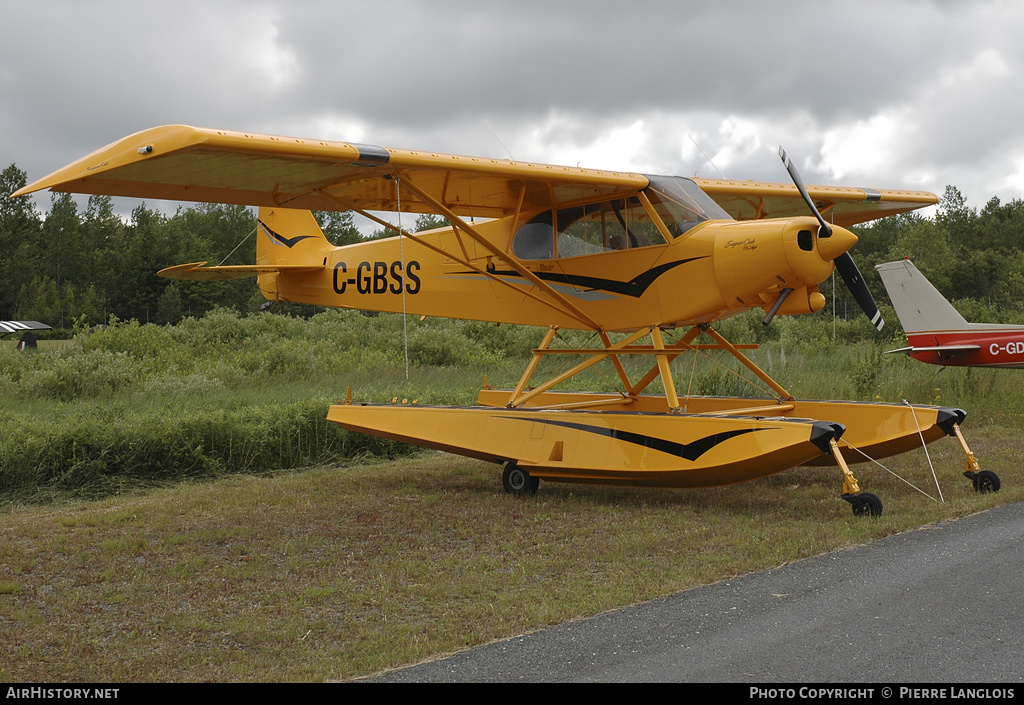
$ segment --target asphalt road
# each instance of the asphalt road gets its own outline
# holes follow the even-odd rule
[[[927,529],[913,531],[861,546],[689,591],[585,620],[468,650],[447,658],[389,672],[372,680],[380,682],[735,682],[768,683],[1018,683],[1024,680],[1024,599],[1020,596],[1024,571],[1024,504],[1016,504]]]

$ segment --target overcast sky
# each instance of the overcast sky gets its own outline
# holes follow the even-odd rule
[[[941,195],[946,185],[956,185],[976,209],[996,195],[1003,201],[1024,197],[1024,2],[914,0],[684,2],[441,0],[122,2],[0,1],[0,169],[14,162],[34,180],[98,148],[144,128],[171,123],[569,165],[693,176],[789,181],[776,152],[783,144],[809,184],[921,189]]]

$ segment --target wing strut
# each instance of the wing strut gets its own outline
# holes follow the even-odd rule
[[[413,183],[407,178],[403,178],[404,185],[420,197],[440,214],[445,216],[452,225],[468,235],[491,254],[504,261],[514,270],[526,279],[553,298],[564,311],[573,317],[585,323],[595,330],[600,330],[600,325],[566,298],[524,266],[516,259],[511,257],[479,234],[468,224],[448,208]]]
[[[552,308],[579,321],[595,330],[599,330],[599,326],[590,317],[568,304],[562,296],[538,279],[542,288],[557,298],[555,302],[524,289],[507,280],[468,261],[455,256],[451,252],[433,244],[415,233],[411,233],[373,215],[347,200],[323,191],[319,191],[323,196],[339,204],[347,210],[351,210],[402,236],[406,237],[419,244],[472,270],[478,274],[501,284],[544,305]],[[453,230],[458,234],[459,226],[464,226],[468,235],[478,242],[487,242],[467,225],[444,208],[441,213],[453,223]],[[517,261],[510,258],[504,253],[498,250],[496,256],[522,275],[523,271]]]

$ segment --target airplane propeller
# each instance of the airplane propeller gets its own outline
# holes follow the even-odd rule
[[[884,325],[884,321],[870,292],[858,268],[849,252],[846,252],[832,260],[848,289],[876,329],[881,331]],[[795,166],[788,157],[784,149],[780,146],[779,155],[802,197],[820,224],[818,238],[826,238],[832,235],[832,228],[825,220],[810,197]]]

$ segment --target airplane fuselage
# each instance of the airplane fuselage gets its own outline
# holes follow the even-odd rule
[[[522,272],[510,267],[479,243],[448,228],[334,248],[321,239],[318,251],[309,252],[315,241],[297,243],[294,254],[277,238],[262,246],[282,251],[274,259],[323,263],[323,269],[314,273],[283,272],[259,277],[267,298],[328,306],[513,323],[578,328],[599,327],[606,331],[629,330],[651,325],[687,325],[723,319],[754,307],[768,307],[788,288],[779,313],[812,313],[825,304],[816,286],[831,274],[833,250],[845,251],[856,239],[845,230],[820,243],[813,236],[818,226],[813,217],[751,221],[709,220],[695,227],[683,237],[639,247],[560,256],[560,249],[545,257],[521,261],[527,271],[598,326],[591,325],[556,302]],[[514,247],[511,218],[474,224],[475,231],[502,252]]]
[[[976,324],[974,328],[955,331],[935,331],[908,334],[908,341],[912,349],[909,353],[912,358],[925,363],[946,366],[1024,368],[1024,327]]]

